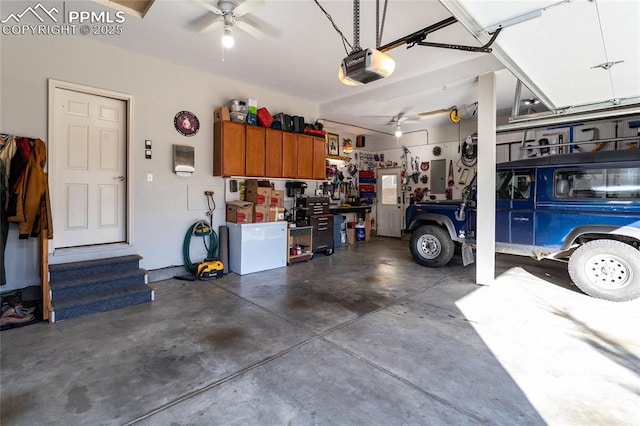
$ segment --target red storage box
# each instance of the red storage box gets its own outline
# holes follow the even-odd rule
[[[259,125],[263,127],[270,128],[274,120],[272,116],[266,108],[259,108],[257,112],[257,120]]]

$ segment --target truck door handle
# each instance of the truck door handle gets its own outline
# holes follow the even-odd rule
[[[529,218],[527,217],[514,217],[514,221],[523,222],[528,222],[529,220]]]

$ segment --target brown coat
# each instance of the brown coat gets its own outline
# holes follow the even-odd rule
[[[25,239],[31,236],[37,236],[43,228],[48,230],[47,236],[48,240],[53,238],[53,230],[49,197],[47,176],[44,171],[44,167],[46,163],[46,146],[42,140],[36,139],[33,146],[33,151],[28,164],[24,175],[16,191],[17,197],[17,203],[15,216],[9,216],[9,222],[18,223],[19,229],[19,239]]]

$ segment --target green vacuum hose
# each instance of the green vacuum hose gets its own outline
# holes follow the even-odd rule
[[[194,233],[196,227],[200,225],[204,222],[210,229],[209,236],[209,245],[206,241],[206,235],[202,235],[204,245],[207,252],[207,258],[204,260],[211,260],[217,258],[218,252],[218,238],[217,234],[210,226],[210,225],[203,221],[199,221],[190,226],[186,232],[183,244],[183,257],[185,266],[190,272],[195,274],[197,264],[193,264],[191,260],[190,253],[191,238]]]

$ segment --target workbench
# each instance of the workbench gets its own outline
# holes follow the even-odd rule
[[[355,214],[357,222],[359,218],[363,220],[365,227],[365,241],[369,242],[370,238],[370,232],[371,228],[370,215],[372,208],[371,206],[351,206],[347,207],[341,206],[329,206],[329,212],[333,214]]]

